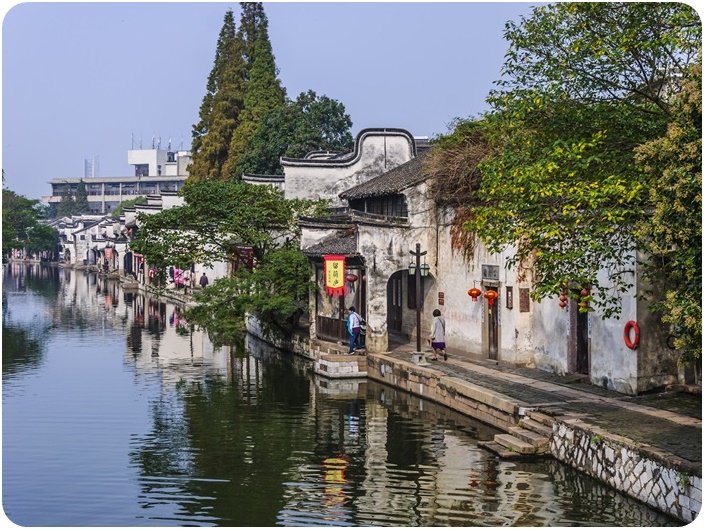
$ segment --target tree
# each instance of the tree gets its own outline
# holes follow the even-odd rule
[[[39,220],[44,216],[43,208],[39,200],[29,199],[10,190],[2,189],[2,238],[3,254],[7,255],[14,249],[24,249],[31,253],[36,253],[42,251],[54,251],[58,242],[58,232],[53,228],[40,224]]]
[[[199,263],[209,266],[216,262],[228,262],[238,269],[228,279],[215,281],[198,300],[204,307],[195,312],[190,321],[205,327],[219,320],[218,332],[233,332],[242,328],[244,313],[261,311],[265,320],[270,322],[272,328],[285,326],[287,318],[295,319],[295,312],[283,315],[282,311],[295,306],[299,309],[300,285],[308,285],[310,281],[308,266],[304,274],[300,265],[302,256],[296,257],[299,230],[296,221],[298,215],[321,215],[324,203],[296,200],[283,200],[275,188],[230,181],[198,181],[187,184],[181,191],[186,204],[152,215],[139,214],[139,237],[129,245],[135,251],[144,254],[148,263],[164,271],[170,265],[186,268],[192,263]],[[248,271],[251,262],[250,247],[257,264],[256,270]],[[226,313],[229,321],[221,321]]]
[[[702,70],[700,61],[692,70],[682,85],[682,90],[672,102],[673,118],[664,136],[646,143],[637,148],[636,160],[650,178],[650,201],[653,211],[642,224],[641,229],[646,248],[652,257],[648,275],[653,283],[658,285],[662,300],[658,307],[663,316],[663,321],[671,325],[675,339],[675,347],[683,350],[681,362],[701,357],[702,337],[702,109]]]
[[[193,128],[192,154],[193,160],[189,168],[189,181],[201,179],[226,179],[230,177],[231,164],[223,169],[228,160],[233,134],[241,122],[241,114],[245,105],[245,95],[254,61],[255,49],[261,26],[266,20],[262,2],[241,2],[240,28],[236,30],[233,14],[230,9],[226,14],[217,44],[215,62],[208,79],[207,90],[200,108],[199,121]]]
[[[244,163],[248,152],[247,147],[250,139],[269,112],[284,105],[285,97],[285,90],[277,76],[277,70],[268,34],[268,23],[265,16],[259,25],[252,65],[244,99],[244,107],[241,114],[239,123],[233,134],[229,148],[228,159],[222,171],[232,178],[240,179],[244,168]]]
[[[246,75],[246,66],[240,41],[236,37],[235,25],[232,11],[228,10],[225,15],[223,25],[218,39],[214,64],[208,78],[206,94],[201,104],[198,124],[194,125],[192,136],[192,162],[189,168],[189,180],[221,178],[222,165],[226,162],[232,134],[238,124],[239,116],[243,106],[244,90]]]
[[[245,318],[247,314],[255,314],[264,331],[274,335],[287,336],[295,329],[300,316],[304,313],[308,302],[308,294],[316,286],[310,279],[310,269],[307,258],[289,241],[284,247],[271,249],[261,261],[257,261],[256,270],[242,269],[235,277],[218,279],[212,285],[196,295],[197,305],[187,311],[185,317],[194,324],[207,330],[216,342],[231,343],[246,332]]]
[[[85,182],[81,179],[78,184],[76,192],[74,208],[74,213],[77,214],[90,213],[90,207],[88,202],[87,193]]]
[[[343,104],[326,96],[318,97],[313,90],[301,93],[295,101],[288,100],[284,106],[272,109],[259,124],[258,128],[248,142],[247,153],[242,160],[242,172],[252,174],[282,174],[280,159],[283,156],[290,157],[302,157],[311,151],[324,150],[350,150],[353,146],[354,140],[350,132],[352,121]]]
[[[75,200],[70,188],[69,184],[66,184],[65,188],[60,196],[61,198],[56,210],[56,216],[59,217],[70,216],[76,213]]]
[[[140,196],[133,199],[125,200],[120,202],[116,208],[111,212],[111,216],[115,218],[119,218],[123,213],[125,208],[130,208],[136,205],[148,204],[148,199],[144,196]]]
[[[492,152],[478,163],[481,180],[464,226],[496,252],[513,245],[517,252],[508,265],[532,270],[534,300],[554,296],[569,288],[568,295],[581,302],[581,311],[598,307],[604,317],[619,314],[621,294],[630,287],[638,239],[634,230],[644,218],[648,201],[649,180],[634,159],[634,147],[664,134],[670,116],[672,95],[679,90],[678,80],[700,51],[701,27],[695,11],[683,4],[591,3],[558,3],[535,8],[531,17],[507,25],[506,36],[510,44],[498,89],[488,96],[492,109],[477,127]],[[574,286],[577,292],[586,287],[590,295],[572,294]],[[606,267],[609,273],[606,281],[600,273]]]

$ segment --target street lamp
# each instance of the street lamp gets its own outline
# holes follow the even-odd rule
[[[415,287],[416,327],[416,352],[413,360],[420,364],[425,364],[421,349],[421,316],[420,312],[421,298],[421,276],[426,277],[429,271],[429,265],[425,264],[421,265],[420,261],[420,257],[426,255],[428,251],[420,252],[420,243],[417,243],[415,252],[411,250],[410,254],[415,257],[415,262],[411,261],[408,271],[409,275],[415,276]]]

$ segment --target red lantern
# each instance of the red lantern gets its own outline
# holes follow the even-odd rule
[[[589,289],[585,287],[585,288],[582,289],[580,293],[582,297],[586,297],[589,296]]]
[[[566,301],[561,299],[559,304],[561,308],[565,309],[564,308],[566,307],[567,303]]]
[[[345,276],[345,277],[348,282],[352,283],[356,282],[358,278],[357,275],[350,273]]]
[[[489,305],[493,305],[495,300],[499,297],[497,291],[492,290],[488,290],[484,293],[484,297],[488,300]]]
[[[476,302],[478,297],[482,294],[480,289],[474,287],[468,290],[468,295],[472,297],[472,302]]]

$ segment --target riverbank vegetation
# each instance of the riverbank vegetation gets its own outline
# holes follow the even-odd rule
[[[453,230],[455,248],[470,256],[477,239],[496,252],[512,245],[517,251],[509,265],[530,276],[536,301],[565,294],[579,302],[581,311],[599,310],[604,317],[619,316],[620,295],[633,285],[636,255],[647,255],[643,264],[655,295],[655,306],[672,326],[685,360],[701,356],[701,208],[701,22],[695,10],[683,3],[558,3],[535,8],[531,17],[505,26],[509,46],[498,87],[488,97],[492,109],[479,119],[456,121],[453,131],[439,138],[428,171],[451,178],[436,178],[435,199],[456,205],[458,213]]]
[[[3,258],[9,257],[14,249],[24,252],[25,256],[38,255],[42,252],[56,252],[59,239],[57,230],[41,222],[46,216],[46,209],[39,200],[29,199],[8,189],[2,189],[2,246]]]

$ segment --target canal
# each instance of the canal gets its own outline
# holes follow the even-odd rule
[[[477,441],[491,438],[498,431],[444,408],[368,380],[329,381],[311,374],[303,360],[279,353],[251,337],[238,347],[214,347],[205,334],[188,328],[177,306],[134,292],[122,291],[119,283],[93,274],[46,266],[9,264],[3,270],[2,500],[5,516],[20,526],[336,526],[359,525],[394,526],[676,526],[681,524],[550,459],[530,462],[506,462],[477,447]]]

